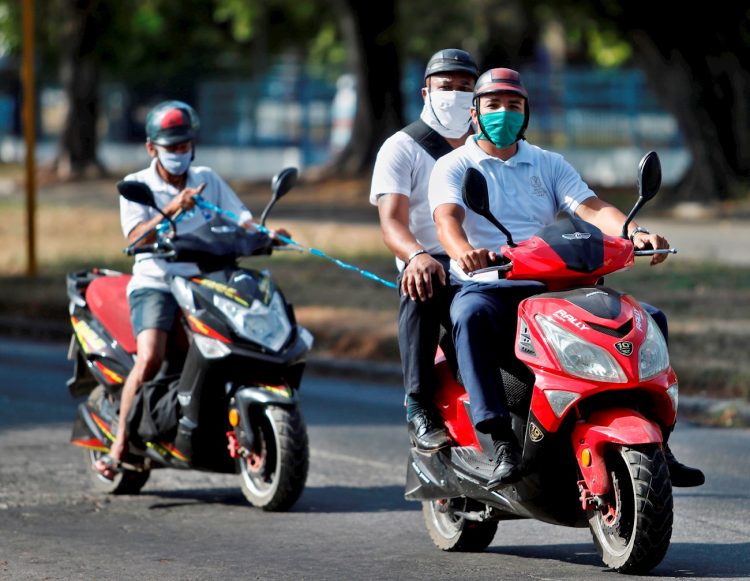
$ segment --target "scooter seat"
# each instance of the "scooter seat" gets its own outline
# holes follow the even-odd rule
[[[86,301],[92,313],[118,342],[125,351],[132,354],[136,354],[136,343],[130,319],[130,312],[126,292],[126,287],[133,275],[123,274],[112,276],[103,276],[95,278],[87,287],[85,295]]]

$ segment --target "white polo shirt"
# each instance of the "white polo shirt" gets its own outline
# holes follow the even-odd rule
[[[127,288],[128,293],[140,288],[151,288],[169,291],[169,279],[173,276],[193,276],[199,273],[197,265],[193,263],[172,262],[159,258],[154,258],[154,254],[137,254],[133,270],[133,277]],[[252,215],[225,181],[210,168],[197,166],[189,168],[186,187],[194,188],[203,183],[207,184],[201,195],[207,201],[238,216],[240,225],[251,219]],[[153,193],[158,207],[164,208],[175,195],[179,194],[179,190],[162,179],[157,172],[155,158],[149,167],[136,173],[126,176],[123,180],[132,180],[144,183],[150,187]],[[120,195],[120,213],[122,229],[125,237],[140,223],[159,215],[153,208],[129,201]],[[212,213],[204,214],[197,206],[191,216],[181,219],[177,224],[177,233],[182,234],[192,232],[213,217]]]
[[[553,223],[561,211],[573,215],[581,202],[596,195],[581,178],[577,171],[559,154],[545,150],[524,141],[519,141],[517,153],[507,161],[488,155],[477,144],[474,138],[469,138],[466,143],[438,160],[431,174],[428,197],[431,215],[441,204],[458,204],[467,212],[462,226],[472,247],[497,250],[507,242],[505,235],[483,217],[466,208],[462,200],[462,181],[467,168],[473,167],[481,171],[487,181],[491,212],[512,235],[514,243],[528,239],[543,227]],[[451,274],[457,280],[471,280],[452,259]]]
[[[387,139],[380,148],[375,163],[371,185],[370,202],[375,206],[379,196],[383,194],[399,194],[409,198],[409,229],[421,246],[431,254],[446,254],[438,239],[428,200],[428,186],[431,173],[435,164],[434,158],[410,136],[401,130]],[[397,267],[400,272],[405,266],[403,261],[396,258]]]

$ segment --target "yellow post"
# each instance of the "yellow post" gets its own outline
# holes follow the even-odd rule
[[[35,179],[35,146],[36,138],[34,52],[34,0],[23,0],[23,45],[22,68],[23,103],[23,126],[26,149],[25,161],[26,175],[26,194],[27,210],[26,214],[27,234],[27,275],[32,276],[36,275],[37,270],[35,240],[35,219],[36,205],[35,192],[36,188]]]

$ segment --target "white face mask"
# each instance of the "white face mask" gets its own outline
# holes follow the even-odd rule
[[[474,93],[463,91],[428,91],[420,118],[430,127],[446,138],[460,138],[468,132],[471,120],[470,109]]]
[[[169,152],[164,148],[156,145],[157,154],[159,161],[163,167],[169,174],[177,176],[182,175],[187,172],[192,160],[192,151],[181,153]]]

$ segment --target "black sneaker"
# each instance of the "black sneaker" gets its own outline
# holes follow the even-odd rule
[[[672,486],[677,487],[693,487],[703,485],[705,481],[705,477],[702,471],[696,468],[689,467],[679,462],[674,455],[668,445],[665,445],[663,450],[670,475]]]
[[[408,431],[412,444],[419,449],[427,451],[433,451],[438,450],[451,444],[451,440],[444,426],[436,424],[427,412],[423,411],[418,411],[408,423]]]
[[[495,441],[493,442],[496,452],[496,465],[486,487],[491,490],[500,486],[517,482],[521,477],[520,462],[521,464],[521,450],[515,445],[507,442]]]

